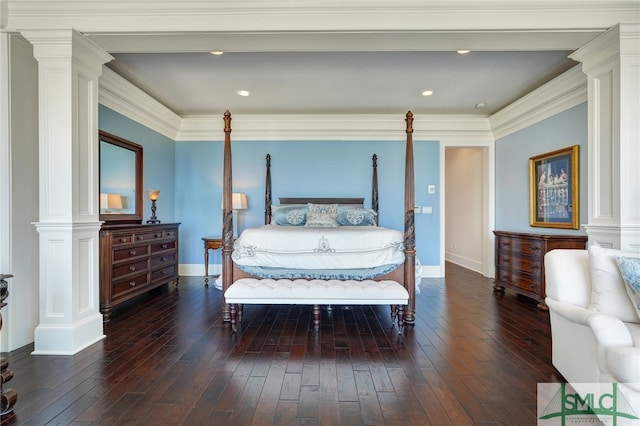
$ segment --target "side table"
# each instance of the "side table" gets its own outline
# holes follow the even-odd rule
[[[208,286],[209,279],[208,272],[209,250],[216,250],[222,248],[222,237],[208,236],[206,237],[201,237],[204,242],[204,251],[205,273],[205,286]]]

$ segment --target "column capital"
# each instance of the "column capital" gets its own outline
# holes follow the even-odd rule
[[[84,63],[95,63],[100,67],[114,58],[97,44],[80,33],[72,29],[61,29],[59,30],[32,30],[22,31],[21,33],[33,46],[33,52],[34,56],[39,62],[50,60],[61,60],[73,58],[79,60]]]
[[[604,33],[583,46],[568,57],[582,63],[583,69],[585,73],[590,69],[606,61],[619,58],[623,56],[640,56],[640,22],[628,22],[621,23],[611,28]]]

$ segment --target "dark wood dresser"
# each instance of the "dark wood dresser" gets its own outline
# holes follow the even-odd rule
[[[109,321],[112,309],[116,305],[157,287],[170,283],[177,286],[179,278],[178,271],[178,223],[145,225],[139,224],[116,225],[108,224],[102,226],[100,233],[100,309],[105,322]]]
[[[538,301],[538,308],[547,310],[544,300],[546,296],[544,262],[544,255],[549,251],[555,249],[585,249],[588,237],[577,235],[553,235],[526,233],[518,233],[503,231],[493,231],[496,237],[495,244],[495,272],[494,291],[505,291],[505,288]]]

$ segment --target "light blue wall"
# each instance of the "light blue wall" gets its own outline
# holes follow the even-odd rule
[[[575,145],[580,145],[579,165],[580,193],[580,223],[587,223],[588,198],[587,173],[587,145],[588,141],[587,104],[584,103],[496,141],[496,186],[495,190],[496,198],[496,229],[511,231],[556,234],[585,234],[584,229],[576,230],[533,227],[529,226],[529,158],[540,154]]]
[[[239,213],[239,230],[264,224],[264,200],[265,156],[271,154],[273,199],[276,204],[279,197],[287,196],[348,197],[364,196],[366,206],[371,204],[371,157],[375,152],[378,156],[380,225],[403,230],[404,191],[404,139],[393,142],[385,141],[272,141],[234,142],[232,150],[234,192],[245,192],[248,197],[249,209]],[[181,222],[180,264],[199,264],[203,262],[203,249],[201,237],[208,235],[220,235],[222,225],[221,214],[223,142],[176,142],[176,220]],[[433,206],[433,215],[416,215],[416,248],[419,260],[426,265],[439,265],[439,230],[440,210],[437,194],[427,194],[427,184],[435,184],[439,189],[439,143],[415,141],[414,146],[416,193],[416,204]],[[210,264],[221,263],[220,252],[211,252]]]
[[[99,128],[107,132],[143,146],[143,198],[144,202],[143,213],[144,220],[148,219],[151,214],[150,210],[151,204],[146,193],[147,189],[160,189],[160,197],[157,203],[157,217],[164,223],[170,223],[175,221],[175,176],[174,141],[148,128],[141,125],[118,113],[102,105],[99,105]]]

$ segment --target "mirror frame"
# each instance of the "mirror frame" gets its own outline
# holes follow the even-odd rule
[[[135,199],[136,206],[134,214],[99,214],[99,219],[107,223],[115,223],[120,224],[135,223],[140,224],[143,219],[142,215],[143,209],[143,156],[143,147],[135,143],[109,133],[99,130],[99,145],[104,142],[132,151],[135,155],[136,170],[135,173],[136,178],[135,187],[136,194]],[[99,189],[98,193],[100,193],[100,188],[101,172],[99,166]],[[99,149],[99,156],[101,155]]]

